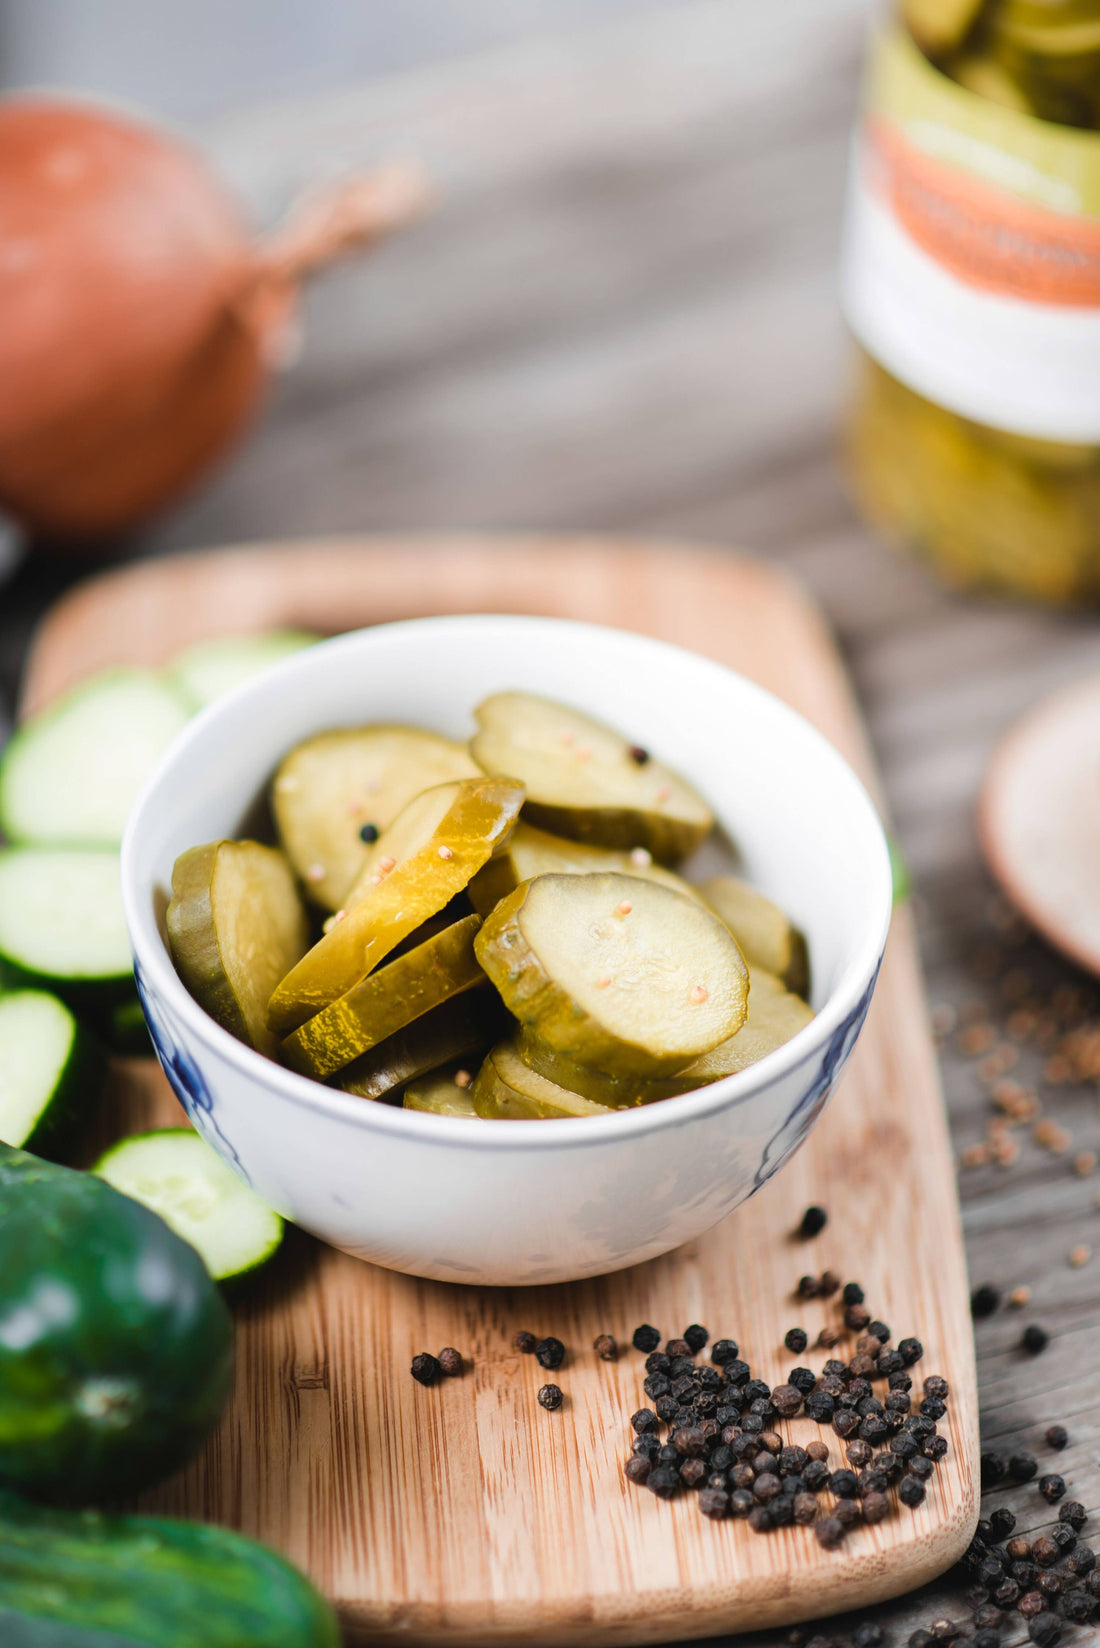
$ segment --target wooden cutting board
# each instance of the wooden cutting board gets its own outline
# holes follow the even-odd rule
[[[292,1231],[284,1255],[239,1306],[237,1393],[217,1436],[188,1470],[145,1500],[149,1508],[224,1522],[272,1543],[301,1565],[336,1603],[352,1642],[651,1644],[788,1622],[872,1603],[915,1587],[946,1569],[969,1541],[976,1519],[978,1418],[972,1336],[954,1171],[909,915],[899,910],[868,1026],[834,1102],[802,1152],[761,1194],[700,1240],[647,1265],[575,1286],[491,1291],[426,1282],[371,1268]],[[664,637],[746,672],[810,717],[874,786],[865,736],[834,646],[813,606],[788,579],[752,560],[670,544],[468,537],[270,543],[146,563],[95,578],[64,599],[40,629],[26,676],[25,708],[37,708],[87,672],[118,661],[157,663],[196,638],[287,624],[333,631],[429,613],[508,611],[574,616]],[[805,1528],[755,1535],[743,1522],[707,1523],[689,1495],[669,1505],[623,1482],[629,1415],[642,1401],[643,1358],[628,1347],[634,1326],[649,1320],[670,1336],[696,1320],[739,1341],[756,1374],[775,1383],[793,1363],[782,1337],[796,1323],[815,1335],[838,1308],[791,1298],[799,1274],[827,1266],[863,1283],[874,1314],[927,1347],[917,1373],[940,1372],[950,1380],[949,1453],[916,1513],[905,1508],[828,1554]],[[119,1068],[111,1131],[180,1121],[175,1103],[155,1066],[134,1060]],[[509,1348],[518,1328],[559,1336],[569,1348],[559,1379],[568,1401],[553,1415],[535,1405],[543,1370]],[[408,1376],[412,1354],[455,1344],[471,1363],[465,1377],[425,1390]],[[809,1202],[829,1209],[827,1229],[810,1243],[791,1236]],[[596,1359],[591,1341],[606,1330],[627,1347],[615,1365]],[[821,1434],[803,1419],[790,1428],[794,1441]],[[827,1431],[837,1465],[842,1445]]]

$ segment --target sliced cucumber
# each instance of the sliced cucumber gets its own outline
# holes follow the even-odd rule
[[[659,882],[697,899],[699,895],[690,883],[655,862],[647,848],[636,848],[629,852],[605,848],[567,839],[536,828],[521,819],[504,848],[492,858],[474,878],[469,887],[470,899],[480,914],[486,917],[499,901],[523,882],[544,874],[584,874],[604,871],[617,872]]]
[[[340,1071],[335,1083],[344,1091],[377,1101],[395,1095],[399,1089],[451,1061],[466,1059],[479,1064],[482,1056],[507,1027],[508,1017],[495,991],[486,982],[444,1002],[392,1035]]]
[[[278,1042],[266,1026],[267,1005],[273,988],[303,955],[309,942],[308,924],[295,879],[281,851],[252,841],[221,841],[189,850],[178,858],[173,868],[172,893],[166,920],[169,943],[178,973],[195,1000],[232,1035],[272,1057]]]
[[[750,884],[732,875],[722,875],[705,882],[701,890],[705,899],[731,930],[750,968],[758,968],[780,977],[787,989],[806,997],[809,987],[809,960],[805,939],[780,908]]]
[[[503,1120],[529,1120],[578,1118],[613,1113],[610,1107],[592,1101],[559,1086],[528,1067],[519,1056],[513,1042],[503,1042],[493,1049],[483,1062],[470,1090],[475,1111],[482,1119]]]
[[[482,921],[472,914],[369,975],[362,982],[306,1022],[282,1043],[286,1062],[302,1073],[322,1080],[444,1002],[484,981],[474,950],[474,940]]]
[[[72,1125],[93,1110],[102,1090],[104,1067],[101,1052],[64,1003],[52,994],[31,989],[0,995],[0,1142],[48,1156]]]
[[[118,669],[95,676],[22,726],[11,740],[0,764],[0,828],[15,842],[77,846],[117,846],[136,795],[161,754],[186,723],[191,712],[176,692],[155,673],[141,669]]]
[[[283,659],[314,644],[320,637],[303,631],[277,630],[254,635],[222,637],[196,643],[175,655],[165,671],[168,682],[193,711],[197,711]]]
[[[469,1070],[464,1070],[460,1063],[451,1063],[445,1067],[412,1082],[405,1089],[403,1108],[441,1115],[472,1119],[478,1119],[472,1096]]]
[[[401,726],[379,725],[326,731],[296,746],[280,765],[272,785],[272,806],[281,842],[312,900],[328,910],[338,909],[367,861],[370,849],[360,833],[382,833],[417,794],[446,782],[481,776],[465,746],[424,730]]]
[[[704,799],[672,770],[601,723],[571,708],[525,693],[505,692],[488,697],[475,711],[479,730],[470,744],[473,758],[485,772],[512,776],[526,785],[525,816],[534,824],[559,835],[617,849],[647,848],[660,863],[672,863],[689,853],[709,835],[714,819]]]
[[[661,1100],[705,1086],[749,1067],[788,1041],[815,1016],[804,1000],[786,990],[781,980],[759,968],[751,969],[747,1017],[742,1029],[675,1075],[657,1079],[610,1075],[569,1059],[524,1030],[516,1039],[517,1054],[531,1069],[558,1085],[608,1107],[625,1108]]]
[[[667,887],[617,874],[543,876],[523,885],[494,909],[476,940],[477,957],[510,1011],[534,1036],[569,1058],[612,1074],[657,1077],[677,1071],[740,1029],[747,1010],[748,976],[741,952],[726,926],[699,902]]]
[[[131,993],[133,987],[131,952],[123,914],[117,852],[18,847],[0,851],[0,971],[6,983],[41,983],[69,998]]]
[[[365,868],[347,896],[344,915],[285,977],[271,998],[268,1021],[273,1031],[284,1037],[356,986],[395,946],[460,893],[513,828],[523,797],[523,787],[513,781],[482,777],[435,786],[411,801],[369,850]]]
[[[101,1157],[92,1171],[118,1191],[149,1208],[198,1251],[214,1281],[226,1281],[254,1271],[272,1257],[283,1239],[284,1220],[242,1182],[203,1139],[190,1129],[165,1129],[124,1139]]]

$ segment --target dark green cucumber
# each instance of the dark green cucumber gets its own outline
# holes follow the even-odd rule
[[[340,1636],[332,1609],[299,1572],[279,1556],[245,1537],[221,1528],[160,1518],[63,1511],[33,1505],[10,1493],[0,1492],[0,1642],[7,1648],[243,1648],[339,1648]]]
[[[197,1252],[153,1212],[90,1175],[46,1163],[31,1155],[0,1144],[0,1483],[36,1498],[83,1505],[141,1491],[182,1465],[216,1424],[227,1397],[232,1373],[232,1324],[226,1305]]]
[[[61,1000],[46,992],[26,990],[0,994],[0,1142],[49,1156],[96,1107],[102,1090],[105,1064],[101,1049]]]

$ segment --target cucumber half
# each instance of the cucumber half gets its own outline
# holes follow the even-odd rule
[[[779,907],[747,882],[730,875],[722,875],[705,882],[701,890],[706,901],[731,930],[751,969],[759,968],[780,978],[788,989],[799,995],[807,996],[810,982],[808,952],[804,937]]]
[[[322,1080],[444,1002],[484,981],[474,950],[474,940],[482,921],[472,914],[370,974],[362,982],[305,1023],[282,1043],[287,1063],[300,1072]]]
[[[65,1004],[54,995],[33,989],[0,995],[0,1142],[48,1156],[71,1126],[93,1109],[102,1088],[104,1068],[100,1051]]]
[[[492,1044],[505,1031],[509,1018],[497,995],[486,982],[440,1004],[356,1059],[339,1073],[336,1083],[343,1091],[380,1101],[443,1065],[463,1058],[477,1063]]]
[[[308,944],[308,924],[295,879],[281,851],[252,841],[222,841],[188,850],[175,862],[166,923],[172,956],[180,977],[196,1001],[232,1035],[272,1057],[278,1042],[267,1028],[266,1015],[271,992],[305,951]]]
[[[412,1082],[406,1087],[403,1103],[405,1109],[470,1119],[479,1119],[474,1105],[469,1070],[463,1068],[460,1062],[452,1062],[446,1066]]]
[[[510,1011],[535,1037],[571,1059],[615,1075],[671,1075],[740,1029],[747,1011],[748,975],[740,950],[725,924],[699,902],[664,886],[618,874],[544,875],[519,887],[492,912],[475,941],[478,958]]]
[[[508,1041],[496,1046],[485,1059],[470,1090],[475,1111],[482,1119],[511,1120],[572,1119],[612,1113],[611,1108],[563,1088],[534,1071],[521,1060],[513,1042]]]
[[[523,787],[513,781],[482,777],[440,785],[426,791],[409,803],[370,849],[362,873],[348,895],[343,916],[285,977],[271,998],[268,1021],[273,1031],[284,1037],[352,989],[407,936],[448,904],[506,839],[514,825],[523,797]]]
[[[606,726],[574,709],[528,694],[506,691],[484,699],[475,712],[479,729],[470,745],[473,758],[485,772],[511,776],[526,785],[525,817],[532,823],[559,835],[617,849],[646,848],[661,863],[676,862],[702,843],[713,827],[713,816],[704,799],[675,772]]]
[[[116,1190],[151,1209],[198,1252],[214,1281],[226,1281],[256,1270],[273,1256],[283,1239],[284,1220],[243,1183],[197,1133],[184,1128],[155,1131],[125,1139],[102,1155],[92,1171]]]
[[[254,635],[215,638],[196,643],[175,655],[164,673],[170,685],[193,711],[198,711],[244,682],[287,657],[314,644],[320,638],[311,633],[289,630],[277,630]]]
[[[469,896],[477,912],[486,917],[499,901],[522,883],[543,874],[584,874],[604,871],[621,873],[661,883],[694,898],[700,897],[692,885],[671,871],[654,862],[648,848],[635,848],[629,852],[600,847],[554,835],[526,823],[521,819],[504,848],[494,856],[474,878],[469,887]]]
[[[190,707],[154,671],[121,668],[95,676],[17,730],[0,762],[0,827],[12,841],[73,846],[118,846],[133,802],[156,761],[189,719]]]
[[[71,997],[114,996],[132,993],[132,960],[121,900],[118,858],[115,852],[19,847],[0,851],[0,974],[8,984],[38,983]]]
[[[443,783],[481,775],[463,744],[413,727],[381,725],[326,731],[296,746],[280,765],[272,785],[272,807],[280,839],[310,898],[327,910],[339,909],[369,856],[369,845],[360,833],[381,834],[417,794]]]

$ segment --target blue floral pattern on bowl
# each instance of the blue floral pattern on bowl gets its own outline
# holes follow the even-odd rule
[[[170,1011],[149,985],[135,959],[135,984],[158,1059],[165,1074],[188,1118],[199,1134],[215,1149],[231,1162],[237,1172],[246,1182],[250,1182],[237,1151],[225,1134],[215,1114],[215,1099],[210,1087],[194,1061],[181,1045],[181,1038],[173,1023]]]

